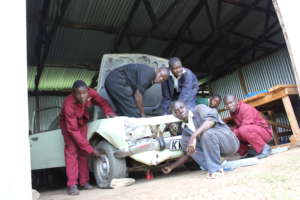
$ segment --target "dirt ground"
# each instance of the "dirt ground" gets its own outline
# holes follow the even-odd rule
[[[68,196],[65,189],[41,193],[40,200],[119,200],[157,200],[161,199],[180,200],[206,199],[215,200],[268,200],[272,199],[285,200],[300,200],[300,148],[292,149],[291,150],[274,155],[260,161],[258,165],[235,169],[235,171],[225,172],[225,176],[217,179],[207,179],[204,171],[181,171],[172,173],[169,175],[159,175],[150,181],[143,179],[138,179],[136,183],[132,186],[115,189],[94,189],[90,191],[81,191],[80,196]]]

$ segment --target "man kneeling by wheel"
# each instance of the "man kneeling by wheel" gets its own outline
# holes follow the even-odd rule
[[[182,126],[182,135],[181,144],[182,148],[185,153],[182,157],[172,164],[163,168],[162,171],[165,173],[170,173],[175,168],[181,165],[191,157],[196,161],[200,168],[208,171],[208,178],[215,178],[223,174],[223,169],[221,163],[221,155],[225,156],[233,154],[237,152],[239,148],[239,141],[235,135],[231,130],[221,119],[216,109],[213,109],[205,105],[201,105],[196,106],[194,111],[189,110],[185,104],[177,100],[172,107],[172,111],[173,115],[183,121]]]

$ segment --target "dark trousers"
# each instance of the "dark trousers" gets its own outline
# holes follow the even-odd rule
[[[127,79],[122,73],[118,71],[114,71],[106,78],[105,85],[106,90],[117,109],[117,113],[122,116],[137,117],[141,117],[139,110],[138,110],[134,96],[134,92],[130,86],[129,85]]]

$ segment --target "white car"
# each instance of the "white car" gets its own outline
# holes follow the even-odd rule
[[[161,109],[160,104],[162,96],[160,84],[156,84],[146,91],[144,98],[145,111],[147,115],[152,117],[143,118],[117,117],[107,119],[103,118],[103,113],[97,108],[93,111],[94,118],[88,125],[88,139],[92,145],[105,152],[104,156],[92,160],[92,165],[91,169],[94,173],[98,186],[104,188],[109,187],[110,183],[113,178],[122,178],[127,177],[128,171],[132,171],[149,168],[149,166],[158,166],[166,161],[180,157],[182,154],[180,143],[181,136],[177,134],[176,128],[171,130],[167,125],[181,121],[171,115],[167,115],[161,116]],[[61,133],[61,129],[40,133],[35,133],[30,136],[31,158],[31,164],[32,170],[52,168],[65,166],[64,157],[64,142]],[[168,66],[167,60],[149,55],[137,54],[108,54],[103,56],[100,69],[98,81],[97,91],[110,102],[114,109],[115,108],[105,90],[104,85],[105,79],[109,72],[118,67],[131,63],[140,63],[148,65],[152,67]]]

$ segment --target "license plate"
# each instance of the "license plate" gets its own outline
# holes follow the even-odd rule
[[[169,150],[172,151],[177,151],[182,150],[181,144],[180,143],[180,139],[175,139],[170,141],[170,145]]]

